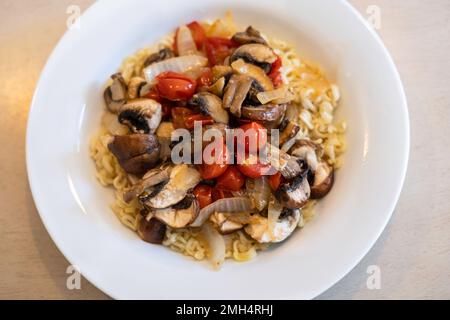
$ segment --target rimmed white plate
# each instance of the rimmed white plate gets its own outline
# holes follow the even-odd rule
[[[78,266],[85,277],[103,291],[114,298],[213,299],[275,299],[312,298],[330,287],[354,267],[372,246],[386,225],[398,199],[406,171],[409,146],[409,128],[406,102],[400,78],[387,51],[378,37],[347,2],[333,0],[311,1],[271,1],[267,0],[227,1],[198,0],[194,1],[171,0],[156,3],[142,0],[128,1],[97,1],[81,18],[81,28],[68,31],[54,50],[40,78],[32,104],[27,131],[27,165],[31,189],[42,220],[55,243],[70,262]],[[245,263],[227,262],[219,272],[212,271],[207,263],[199,263],[159,246],[149,245],[121,225],[109,208],[113,198],[112,191],[101,187],[95,177],[95,169],[88,152],[89,139],[98,129],[102,107],[102,85],[119,66],[123,58],[144,46],[153,43],[180,24],[194,20],[221,16],[230,8],[242,27],[251,24],[267,34],[293,43],[303,57],[320,62],[332,80],[338,83],[342,91],[342,100],[338,116],[348,122],[348,151],[345,156],[343,168],[338,172],[333,190],[319,205],[317,218],[281,245],[260,254],[255,260]]]

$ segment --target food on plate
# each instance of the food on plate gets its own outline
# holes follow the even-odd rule
[[[154,244],[160,244],[198,260],[209,258],[215,267],[220,267],[227,257],[241,262],[254,258],[258,251],[285,240],[313,218],[315,204],[332,190],[336,172],[342,164],[342,155],[345,150],[345,122],[334,123],[334,116],[340,97],[339,88],[327,79],[319,67],[299,57],[293,47],[279,40],[268,37],[253,26],[240,29],[235,24],[230,12],[224,18],[213,21],[195,21],[180,26],[156,46],[143,49],[124,61],[119,71],[111,76],[103,92],[105,107],[100,133],[91,142],[91,154],[96,166],[98,179],[102,185],[114,188],[117,197],[112,209],[123,224],[135,231],[142,240]]]

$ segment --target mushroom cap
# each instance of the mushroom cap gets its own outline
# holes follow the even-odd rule
[[[183,228],[187,226],[194,221],[198,214],[200,209],[198,202],[193,195],[189,194],[182,201],[175,205],[169,208],[163,209],[158,209],[150,211],[150,214],[157,219],[172,228]]]
[[[304,171],[304,172],[293,179],[280,185],[275,194],[276,198],[280,201],[283,206],[290,209],[294,209],[303,207],[306,204],[310,197],[311,192],[307,177],[308,170]]]
[[[127,86],[121,74],[122,73],[116,73],[111,76],[112,80],[112,84],[105,89],[104,94],[104,100],[108,110],[114,113],[118,113],[121,107],[126,103],[127,95]]]
[[[331,189],[333,185],[334,181],[334,169],[324,161],[318,164],[316,169],[314,173],[314,181],[311,187],[311,199],[319,199],[325,197]]]
[[[243,59],[245,62],[253,64],[263,69],[266,73],[270,72],[272,63],[277,59],[276,55],[270,47],[266,45],[258,43],[253,43],[242,45],[236,49],[230,57],[230,64],[239,59]]]
[[[169,48],[163,48],[157,52],[150,55],[144,62],[143,66],[144,68],[154,63],[158,62],[171,58],[175,56],[174,52]]]
[[[241,110],[242,104],[246,98],[248,93],[249,92],[253,82],[253,79],[248,76],[244,75],[238,75],[234,74],[230,79],[225,89],[225,92],[223,98],[223,109],[229,109],[231,113],[237,117],[241,117]]]
[[[109,150],[114,154],[122,168],[128,173],[138,175],[142,175],[157,164],[159,160],[160,146],[156,137],[152,134],[128,134],[130,135],[118,136],[114,136],[112,140],[108,145]]]
[[[300,139],[302,140],[298,140],[290,150],[290,154],[296,157],[305,161],[313,173],[316,169],[319,162],[316,152],[318,148],[316,144],[309,140],[305,139]]]
[[[159,125],[161,121],[162,117],[162,108],[161,104],[156,101],[152,99],[134,99],[125,104],[120,110],[119,117],[119,122],[128,126],[133,132],[142,133],[151,133],[155,132]]]
[[[284,104],[277,105],[271,104],[265,104],[267,105],[251,106],[246,105],[242,107],[241,110],[242,117],[257,121],[261,121],[270,122],[279,121],[283,117],[286,110],[286,105]]]
[[[155,244],[161,244],[164,238],[166,230],[166,225],[158,220],[154,218],[148,219],[143,218],[139,220],[137,232],[141,239],[147,242]]]
[[[236,73],[249,76],[254,80],[252,84],[251,92],[254,96],[255,103],[259,101],[256,96],[258,92],[263,91],[270,91],[274,90],[273,82],[267,75],[263,69],[255,65],[250,63],[246,63],[243,59],[238,59],[230,64],[232,68]]]
[[[222,100],[215,95],[209,92],[201,92],[196,94],[189,100],[188,104],[191,106],[198,106],[202,112],[212,117],[214,121],[219,123],[228,124],[229,120],[229,116],[227,111],[223,109],[222,104]]]
[[[283,241],[290,236],[297,226],[301,216],[300,210],[295,209],[290,211],[290,214],[286,215],[280,217],[276,223],[273,230],[269,230],[268,218],[264,217],[260,215],[255,215],[253,221],[249,224],[244,229],[248,235],[257,241],[261,243],[275,243]]]
[[[246,32],[239,32],[234,35],[233,35],[232,39],[236,42],[240,44],[258,43],[261,44],[267,45],[266,39],[262,38],[262,37],[259,31],[255,29],[251,26],[250,26],[244,31]]]
[[[185,164],[181,164],[174,167],[171,172],[169,181],[164,185],[160,191],[143,199],[143,204],[147,207],[155,209],[160,209],[167,208],[179,202],[185,198],[189,190],[195,187],[201,180],[200,173],[195,169]]]

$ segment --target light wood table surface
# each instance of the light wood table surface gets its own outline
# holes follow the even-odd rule
[[[381,27],[378,31],[393,56],[402,77],[408,99],[411,125],[411,149],[408,173],[401,197],[391,221],[376,244],[358,266],[334,286],[318,298],[325,299],[342,299],[450,298],[450,50],[450,0],[423,1],[419,0],[351,0],[352,4],[365,16],[368,6],[375,5],[381,9]],[[47,233],[34,206],[27,179],[25,161],[25,132],[29,107],[37,79],[51,50],[66,30],[67,6],[74,4],[84,10],[94,1],[88,0],[1,0],[0,5],[0,298],[27,299],[108,299],[106,295],[85,280],[81,283],[81,290],[67,290],[66,282],[68,262],[58,250]],[[367,290],[367,268],[372,265],[380,266],[381,274],[381,289]]]

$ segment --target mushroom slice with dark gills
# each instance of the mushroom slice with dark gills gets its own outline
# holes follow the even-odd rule
[[[109,150],[114,154],[122,168],[128,173],[138,175],[142,175],[157,164],[159,160],[160,146],[156,137],[151,134],[129,134],[131,135],[114,136],[112,140],[108,145]]]
[[[168,182],[164,184],[160,190],[147,196],[142,196],[140,200],[146,208],[160,209],[167,208],[179,202],[185,198],[189,190],[195,187],[201,180],[200,173],[195,169],[185,164],[179,164],[172,168]]]
[[[272,63],[276,61],[277,57],[273,51],[269,46],[263,44],[255,43],[250,44],[246,44],[238,47],[230,57],[230,64],[239,59],[242,59],[246,62],[257,66],[264,70],[265,73],[269,73],[271,69]]]
[[[190,106],[199,107],[202,113],[206,114],[212,117],[214,121],[219,123],[228,124],[229,120],[229,116],[227,111],[222,107],[222,100],[214,94],[207,92],[201,92],[196,94],[189,100],[188,105]]]
[[[150,188],[160,184],[168,180],[169,180],[170,174],[172,167],[171,165],[164,165],[159,168],[152,169],[145,173],[141,180],[140,180],[124,192],[123,198],[126,203],[130,203],[133,199],[137,197]]]
[[[116,73],[111,76],[112,80],[112,84],[105,89],[104,94],[104,99],[108,110],[114,113],[118,113],[121,107],[126,103],[127,97],[127,86],[124,79],[120,73]]]
[[[242,104],[246,98],[249,91],[253,83],[253,79],[248,76],[244,75],[233,75],[230,79],[225,89],[223,100],[223,106],[225,109],[229,109],[231,113],[237,117],[241,117],[241,110]]]
[[[198,202],[193,194],[189,194],[183,199],[178,203],[168,208],[160,209],[150,209],[147,218],[153,217],[172,228],[183,228],[187,226],[194,221],[198,214],[200,209]]]
[[[144,218],[142,218],[139,220],[137,232],[140,238],[145,241],[150,243],[157,244],[161,244],[164,238],[167,226],[156,218],[152,218],[148,220]]]
[[[310,185],[309,185],[307,177],[309,169],[304,171],[293,179],[284,183],[280,185],[275,194],[276,197],[284,207],[292,209],[299,208],[303,207],[306,203],[310,197],[311,193]]]
[[[283,120],[279,128],[280,131],[279,142],[280,145],[284,145],[288,140],[292,138],[297,134],[300,129],[300,127],[292,121],[286,119],[284,120]]]
[[[150,55],[145,61],[143,66],[144,68],[154,63],[158,62],[171,58],[175,56],[174,52],[169,48],[163,48],[157,52]]]
[[[270,230],[268,218],[258,214],[258,215],[253,216],[252,222],[247,225],[244,229],[248,235],[257,241],[261,243],[273,243],[280,242],[284,240],[291,235],[296,228],[301,218],[301,214],[299,209],[288,209],[284,208],[282,213],[273,227],[273,230]]]
[[[259,31],[255,29],[251,26],[250,26],[244,31],[246,32],[239,32],[234,35],[233,35],[232,39],[236,42],[242,45],[245,44],[253,43],[257,43],[265,45],[267,45],[267,44],[266,40],[262,37]]]
[[[118,119],[120,123],[127,125],[133,132],[140,133],[153,133],[158,127],[161,121],[162,117],[162,109],[161,104],[154,100],[150,99],[136,99],[130,101],[121,108]]]
[[[291,155],[296,157],[305,161],[312,172],[314,172],[318,165],[319,161],[316,153],[318,148],[318,145],[311,141],[306,139],[300,139],[295,143],[289,151]]]

